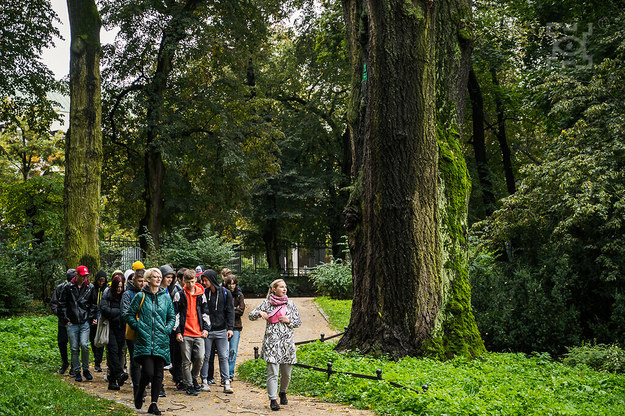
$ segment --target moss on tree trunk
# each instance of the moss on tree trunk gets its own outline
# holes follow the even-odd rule
[[[344,0],[344,8],[352,74],[352,94],[348,115],[353,158],[352,175],[355,179],[346,212],[346,223],[353,263],[354,298],[349,328],[338,348],[357,348],[366,353],[387,353],[396,358],[406,355],[429,355],[478,354],[483,348],[470,308],[466,261],[466,211],[469,183],[464,160],[451,131],[458,128],[454,99],[465,98],[451,85],[461,85],[462,79],[439,80],[442,63],[448,69],[461,67],[463,58],[468,56],[458,43],[459,23],[454,24],[447,9],[443,14],[457,41],[441,37],[440,8],[428,2]],[[441,101],[448,108],[455,109],[446,113],[448,125],[443,126],[438,118]],[[454,155],[442,154],[451,148]]]
[[[96,4],[93,0],[68,0],[68,7],[71,31],[70,75],[70,124],[65,143],[65,173],[64,204],[65,226],[64,257],[65,266],[74,268],[81,263],[95,270],[99,267],[98,227],[99,221],[101,173],[102,165],[101,98],[101,82],[99,65],[100,57],[100,40],[99,35],[101,23]]]

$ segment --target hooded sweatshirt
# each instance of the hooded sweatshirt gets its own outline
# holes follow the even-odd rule
[[[201,275],[208,278],[215,292],[210,289],[206,289],[206,294],[212,331],[227,330],[233,330],[234,326],[234,306],[231,291],[220,286],[217,280],[217,275],[215,271],[211,269],[208,269]]]
[[[176,292],[173,299],[174,309],[176,313],[176,318],[173,331],[177,334],[179,333],[184,336],[195,337],[201,337],[203,330],[210,331],[211,327],[211,321],[208,312],[208,306],[204,288],[200,283],[195,283],[195,291],[193,294],[184,286],[182,290]]]
[[[133,298],[141,289],[136,287],[133,280],[127,281],[125,290],[122,295],[121,306],[121,312],[122,316],[124,315],[130,305]]]

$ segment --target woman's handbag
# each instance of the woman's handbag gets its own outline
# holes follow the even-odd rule
[[[99,318],[96,333],[94,340],[94,345],[99,348],[100,348],[108,344],[109,340],[110,323],[108,319]]]
[[[130,325],[126,324],[125,338],[131,341],[135,341],[137,336],[136,334],[136,330],[132,329]],[[138,311],[137,309],[136,319],[138,320],[139,318],[139,313],[145,299],[145,293],[143,293],[143,297],[140,304]]]

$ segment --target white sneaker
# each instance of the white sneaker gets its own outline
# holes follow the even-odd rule
[[[202,380],[201,389],[201,391],[210,392],[211,390],[207,382],[207,380]]]
[[[229,380],[224,383],[224,393],[228,393],[229,394],[234,393],[234,392],[230,385],[230,381]]]

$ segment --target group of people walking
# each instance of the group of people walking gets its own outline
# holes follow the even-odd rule
[[[137,260],[127,272],[115,269],[109,284],[105,271],[99,271],[91,284],[89,270],[83,265],[67,270],[67,280],[56,287],[50,304],[58,319],[58,342],[62,363],[59,373],[63,374],[69,369],[76,382],[94,379],[89,369],[89,342],[92,347],[95,371],[100,372],[105,344],[106,349],[108,389],[119,390],[130,377],[132,383],[135,408],[142,408],[146,396],[146,390],[150,385],[150,404],[147,413],[159,415],[158,398],[166,395],[163,386],[165,368],[169,370],[177,389],[195,397],[199,391],[209,391],[214,383],[214,356],[218,357],[220,382],[225,393],[234,393],[232,386],[245,306],[245,300],[237,278],[229,269],[221,270],[221,284],[216,271],[199,266],[194,269],[182,268],[176,272],[170,265],[147,269]],[[288,299],[286,284],[281,278],[270,284],[267,299],[249,314],[249,319],[255,320],[261,317],[267,321],[260,357],[267,361],[267,387],[271,410],[279,410],[281,405],[288,404],[286,393],[290,379],[292,366],[296,361],[293,329],[301,325],[299,314],[293,302]],[[68,360],[67,347],[69,341],[72,361]],[[126,367],[126,354],[131,358]],[[280,390],[278,393],[278,374],[280,378]]]

